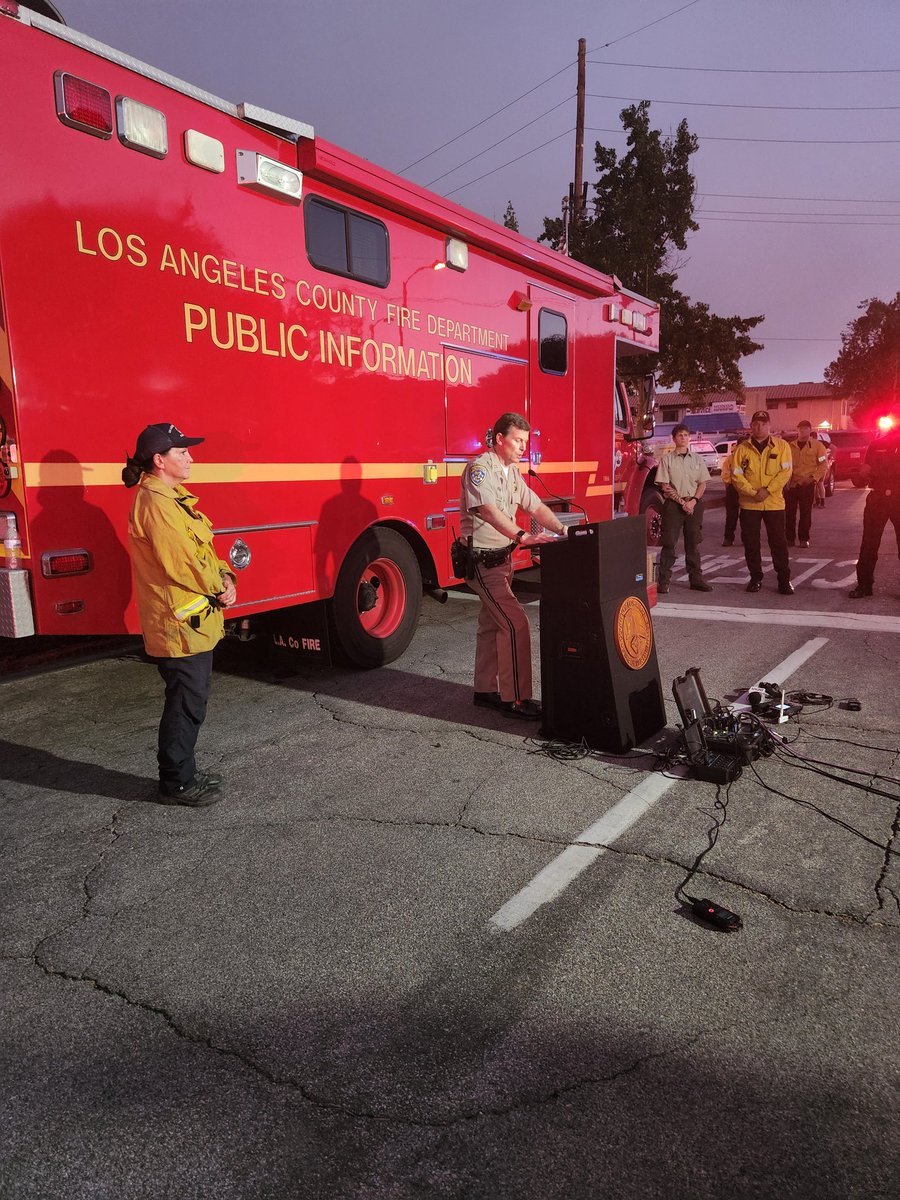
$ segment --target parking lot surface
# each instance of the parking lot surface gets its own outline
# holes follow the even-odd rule
[[[898,944],[900,940],[900,774],[896,685],[900,577],[893,553],[880,566],[877,597],[851,612],[836,581],[847,574],[864,497],[845,488],[817,524],[817,566],[792,597],[743,596],[740,558],[710,574],[717,590],[705,597],[677,584],[653,614],[669,727],[677,725],[671,680],[697,665],[709,695],[727,701],[780,670],[789,688],[833,696],[782,726],[784,750],[755,762],[728,790],[659,769],[653,755],[548,757],[536,731],[470,703],[477,602],[461,593],[442,606],[428,599],[418,637],[402,660],[371,674],[260,663],[250,647],[222,647],[200,760],[228,776],[223,803],[200,812],[156,805],[153,748],[161,701],[155,669],[132,654],[4,680],[0,786],[3,820],[0,1195],[19,1198],[294,1197],[894,1197],[898,1172]],[[722,811],[728,816],[688,889],[742,915],[743,929],[729,935],[697,922],[675,894]],[[506,920],[498,917],[559,859],[583,853],[587,861]],[[721,541],[721,513],[709,514],[708,548]],[[837,706],[848,695],[860,697],[859,713]],[[530,603],[537,662],[538,603]]]

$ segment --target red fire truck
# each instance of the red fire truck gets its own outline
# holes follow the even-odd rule
[[[465,461],[483,449],[488,428],[503,410],[522,411],[530,421],[532,484],[561,512],[584,510],[592,521],[638,510],[656,495],[640,439],[652,426],[652,396],[629,396],[617,380],[617,363],[635,364],[658,347],[659,307],[602,275],[321,140],[308,125],[245,104],[235,106],[79,34],[43,11],[0,0],[3,205],[0,226],[0,534],[12,516],[22,537],[22,570],[0,570],[0,634],[111,634],[137,630],[125,536],[131,494],[120,483],[121,466],[143,425],[164,420],[205,439],[191,477],[216,525],[218,553],[234,565],[240,594],[231,629],[246,636],[267,624],[286,645],[323,657],[328,639],[344,660],[367,667],[392,660],[409,644],[425,592],[454,584],[448,549],[458,528],[459,476]]]

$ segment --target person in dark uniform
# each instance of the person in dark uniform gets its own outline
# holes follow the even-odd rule
[[[535,546],[554,540],[548,533],[528,533],[516,524],[515,517],[519,508],[530,515],[538,525],[558,536],[566,531],[558,516],[525,484],[517,464],[526,452],[530,427],[524,416],[506,412],[494,423],[491,447],[464,468],[461,483],[461,541],[472,558],[472,573],[467,579],[481,600],[475,656],[474,705],[499,709],[509,716],[525,720],[538,720],[542,714],[541,705],[532,696],[531,646],[529,618],[511,590],[512,552],[519,546]]]
[[[870,443],[860,474],[870,485],[864,512],[862,540],[857,565],[857,586],[849,594],[849,598],[857,599],[873,595],[874,573],[885,525],[890,521],[893,525],[900,556],[900,426]]]

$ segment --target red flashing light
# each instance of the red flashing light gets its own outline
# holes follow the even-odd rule
[[[71,127],[104,139],[110,139],[114,128],[112,100],[109,92],[99,86],[60,70],[54,77],[58,117],[63,123]]]

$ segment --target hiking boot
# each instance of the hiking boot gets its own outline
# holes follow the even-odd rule
[[[196,807],[205,807],[220,801],[219,790],[223,781],[221,777],[212,773],[198,773],[186,784],[179,786],[161,785],[159,791],[159,802],[163,804]]]
[[[858,585],[858,586],[848,593],[849,598],[856,599],[871,597],[873,594],[872,590]]]
[[[690,589],[705,592],[710,592],[713,590],[713,586],[704,580],[699,580],[690,582]]]

